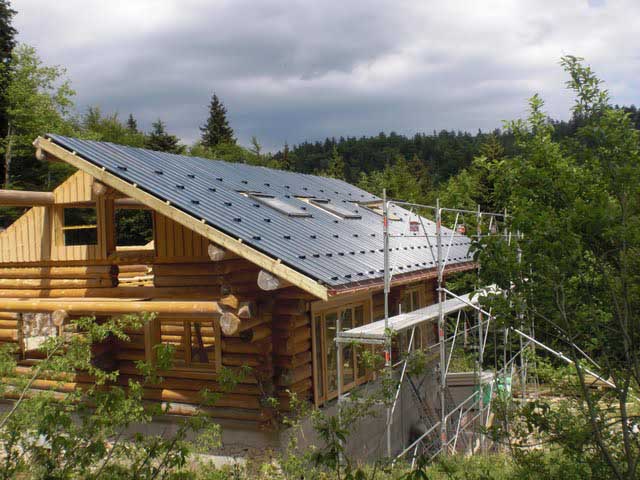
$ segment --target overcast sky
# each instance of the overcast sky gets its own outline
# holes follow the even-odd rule
[[[436,1],[424,0],[251,0],[57,0],[13,0],[20,41],[35,46],[45,63],[64,65],[77,92],[76,103],[79,110],[95,104],[107,112],[117,111],[124,119],[131,111],[145,130],[160,116],[186,143],[196,140],[213,90],[227,106],[231,123],[241,143],[247,145],[254,134],[267,149],[279,149],[286,140],[291,144],[333,136],[359,136],[394,131],[408,135],[442,129],[487,130],[500,126],[503,120],[523,116],[527,97],[538,91],[545,98],[550,115],[567,119],[571,98],[564,88],[565,77],[557,62],[563,54],[583,55],[608,85],[616,103],[640,104],[640,0]]]

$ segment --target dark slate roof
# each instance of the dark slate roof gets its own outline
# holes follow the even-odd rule
[[[383,246],[382,219],[380,215],[355,203],[380,200],[375,196],[340,180],[261,167],[158,152],[103,142],[74,139],[58,135],[46,135],[55,143],[124,180],[136,184],[141,189],[228,234],[316,280],[331,287],[379,279],[383,276]],[[391,213],[401,220],[389,222],[391,233],[401,237],[390,239],[391,261],[395,275],[435,268],[435,237],[428,240],[409,232],[409,219],[418,219],[405,209],[393,206]],[[287,204],[307,211],[311,217],[291,217],[239,192],[259,192],[277,197]],[[448,237],[444,241],[444,253],[449,252],[448,266],[471,261],[468,238],[456,235],[450,248]],[[350,210],[362,218],[340,218],[295,197],[316,197]],[[435,222],[423,218],[424,226],[435,236]],[[451,230],[443,229],[448,236]]]

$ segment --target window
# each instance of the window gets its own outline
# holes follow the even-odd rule
[[[329,213],[341,218],[346,219],[359,219],[363,217],[354,209],[349,209],[331,202],[326,199],[314,199],[310,198],[306,200],[310,203],[310,204],[328,212]]]
[[[422,286],[414,286],[405,288],[400,297],[399,307],[402,313],[408,313],[426,306],[423,300],[424,296]],[[433,330],[432,324],[422,323],[416,326],[412,348],[417,349],[425,348],[433,343],[431,334]],[[411,337],[411,328],[405,332],[402,348],[405,353]]]
[[[287,215],[291,217],[312,217],[312,215],[303,207],[288,203],[281,199],[270,195],[252,192],[243,193],[243,195],[258,201],[270,207],[279,212]]]
[[[175,346],[174,363],[175,368],[184,368],[208,370],[217,370],[218,362],[220,333],[216,322],[212,320],[172,320],[162,319],[161,324],[161,342]]]
[[[363,304],[358,304],[314,314],[314,325],[315,375],[316,398],[318,402],[326,401],[337,396],[338,384],[338,375],[337,348],[335,340],[339,317],[342,331],[357,327],[369,322],[365,315],[365,309]],[[366,370],[359,351],[364,347],[360,345],[344,344],[340,363],[342,378],[342,391],[344,392],[367,380],[370,373]]]
[[[65,246],[86,245],[97,245],[97,219],[96,208],[90,207],[88,208],[64,208],[63,215],[63,223],[62,230]]]

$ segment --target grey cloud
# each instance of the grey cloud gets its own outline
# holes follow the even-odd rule
[[[146,128],[159,116],[168,123],[170,129],[189,142],[196,140],[212,91],[216,91],[228,107],[231,123],[243,144],[254,134],[270,149],[278,149],[284,141],[320,140],[326,136],[375,134],[382,130],[409,134],[436,129],[490,129],[500,126],[502,120],[522,115],[527,97],[539,90],[547,100],[551,115],[566,117],[570,100],[563,88],[564,79],[557,62],[561,54],[572,53],[586,56],[600,74],[621,92],[616,101],[631,103],[637,95],[638,40],[628,19],[640,18],[640,7],[632,0],[617,3],[541,0],[510,3],[408,0],[332,1],[221,1],[212,3],[193,0],[162,2],[145,0],[129,3],[70,0],[42,5],[38,0],[21,0],[14,3],[21,40],[37,46],[45,62],[67,66],[77,92],[78,108],[99,104],[105,111],[132,112]]]

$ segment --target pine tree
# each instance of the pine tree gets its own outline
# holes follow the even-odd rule
[[[0,138],[6,138],[9,132],[8,126],[9,122],[7,109],[8,107],[7,90],[11,81],[11,72],[10,65],[12,57],[12,53],[16,43],[15,37],[17,32],[12,25],[13,16],[17,13],[12,9],[9,0],[0,0]],[[3,170],[1,178],[6,178],[8,175]]]
[[[335,144],[334,143],[330,160],[327,169],[324,173],[324,175],[330,177],[344,180],[346,171],[345,163],[342,157],[339,153]]]
[[[213,148],[222,143],[228,143],[235,144],[234,132],[230,126],[226,115],[227,111],[225,106],[220,101],[214,92],[209,107],[209,116],[206,123],[200,129],[202,133],[201,138],[202,145],[207,148]]]
[[[282,159],[280,163],[280,168],[283,170],[292,170],[292,166],[290,157],[290,153],[289,146],[287,142],[285,142],[283,149]]]
[[[261,158],[262,152],[262,147],[259,142],[256,136],[252,136],[251,141],[251,145],[250,152],[256,156],[258,160]]]
[[[6,135],[7,124],[5,95],[10,79],[10,65],[12,56],[12,52],[16,44],[15,36],[18,33],[12,25],[13,16],[17,13],[12,9],[9,0],[0,0],[0,136]]]
[[[157,151],[180,154],[184,153],[185,147],[180,145],[178,137],[167,133],[164,122],[158,118],[158,121],[152,124],[152,130],[147,137],[146,148]]]
[[[130,113],[126,123],[127,129],[128,129],[130,133],[139,133],[138,129],[137,122],[131,113]]]

